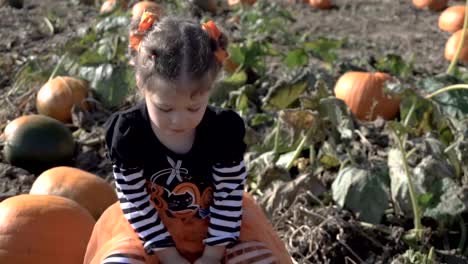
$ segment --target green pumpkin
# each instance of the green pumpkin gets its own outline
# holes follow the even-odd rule
[[[5,137],[4,156],[6,161],[13,165],[27,170],[34,173],[39,173],[50,168],[61,165],[70,165],[74,154],[75,144],[71,131],[62,123],[52,118],[41,115],[26,115],[18,118],[9,123],[5,129]]]

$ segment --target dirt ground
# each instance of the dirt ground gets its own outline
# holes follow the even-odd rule
[[[449,64],[444,58],[445,42],[451,35],[438,29],[438,17],[440,12],[416,9],[409,0],[334,0],[336,7],[327,11],[313,9],[305,5],[297,4],[294,8],[294,15],[297,21],[292,30],[298,30],[317,36],[347,40],[346,45],[337,51],[339,60],[356,59],[367,61],[373,58],[389,54],[397,54],[408,60],[413,59],[416,75],[430,75],[444,72]],[[71,36],[85,32],[98,13],[98,8],[81,4],[77,1],[40,0],[25,0],[23,8],[19,9],[8,6],[0,7],[0,75],[0,98],[11,90],[16,74],[29,58],[46,54],[55,54]],[[312,213],[317,217],[325,217],[328,221],[309,219],[296,220],[311,226],[322,221],[333,234],[322,233],[323,229],[296,232],[292,235],[297,241],[288,240],[291,246],[302,248],[305,255],[312,252],[321,252],[324,259],[332,257],[336,252],[328,249],[338,246],[319,244],[310,245],[300,244],[309,235],[324,237],[337,234],[353,237],[352,246],[359,245],[362,241],[358,235],[353,235],[355,231],[366,237],[372,237],[372,233],[364,233],[343,221],[346,217],[332,208],[323,208]],[[21,169],[12,167],[6,163],[0,154],[0,200],[7,196],[28,192],[35,176]],[[77,157],[75,166],[100,175],[107,180],[111,178],[110,164],[105,159],[102,146],[95,144],[81,148],[89,150]],[[401,250],[402,246],[389,239],[387,244],[369,239],[368,243],[381,248],[381,256],[389,256]],[[303,209],[303,203],[299,202],[292,209],[287,211],[282,217],[293,219],[298,217],[295,212]],[[4,126],[14,114],[0,110],[0,129]],[[315,259],[315,263],[329,263],[324,260]],[[459,1],[451,1],[451,5],[463,3]],[[306,258],[297,253],[296,259]],[[374,263],[383,263],[383,257],[378,262],[377,258]],[[393,230],[392,235],[398,234],[399,230]],[[341,252],[344,256],[350,252]],[[366,254],[358,251],[357,255]]]

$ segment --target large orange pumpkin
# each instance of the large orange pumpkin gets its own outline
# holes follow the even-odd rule
[[[85,98],[88,96],[89,90],[88,82],[72,77],[66,77],[58,76],[49,81],[44,85],[42,86],[37,95],[36,102],[36,106],[39,113],[45,115],[49,116],[63,122],[67,122],[71,121],[71,110],[74,104],[75,105],[84,109],[88,109],[89,105],[85,102]]]
[[[413,5],[418,8],[423,8],[427,7],[432,10],[436,11],[440,11],[446,8],[447,6],[448,0],[413,0]]]
[[[111,205],[117,201],[117,196],[113,188],[110,184],[100,177],[85,171],[72,167],[60,166],[45,171],[34,181],[29,194],[41,194],[56,195],[68,198],[76,202],[88,210],[95,219],[98,219],[103,212]]]
[[[332,3],[331,0],[308,0],[309,4],[313,7],[321,9],[328,9],[332,7]]]
[[[461,40],[462,33],[463,29],[461,29],[453,33],[451,37],[447,40],[445,48],[445,57],[448,61],[452,61],[455,55],[458,46]],[[465,34],[464,42],[459,55],[458,58],[459,61],[468,62],[468,34]]]
[[[334,90],[336,97],[344,101],[353,113],[358,119],[366,121],[375,120],[378,116],[382,116],[384,119],[389,120],[394,119],[399,111],[400,100],[397,96],[393,97],[384,93],[384,83],[391,78],[388,74],[377,72],[378,73],[356,72],[347,72],[339,78],[335,86]]]
[[[0,203],[0,263],[29,264],[82,264],[88,242],[94,226],[95,221],[87,211],[75,202],[66,198],[56,196],[23,194],[6,199]]]
[[[450,32],[454,32],[457,31],[463,27],[465,12],[465,6],[459,5],[455,6],[452,6],[443,11],[439,17],[438,24],[439,28],[444,31]]]
[[[116,203],[108,208],[97,222],[87,248],[84,264],[96,264],[100,263],[109,255],[121,252],[141,256],[141,262],[148,264],[159,264],[158,259],[153,255],[145,255],[141,242],[123,215],[122,211],[118,203]],[[292,263],[289,255],[283,243],[276,233],[260,207],[256,203],[254,199],[248,194],[244,194],[242,222],[240,236],[240,241],[259,241],[272,251],[282,264],[288,264]],[[206,235],[208,226],[208,219],[202,220],[194,220],[194,218],[169,218],[164,214],[160,214],[161,219],[168,230],[169,230],[179,252],[187,259],[193,261],[202,254],[204,246],[202,241]]]
[[[161,7],[157,4],[155,2],[147,1],[141,1],[136,3],[135,3],[132,8],[132,19],[136,19],[140,17],[143,13],[146,10],[150,10],[158,12],[161,12]]]

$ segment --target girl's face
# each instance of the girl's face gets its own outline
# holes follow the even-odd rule
[[[160,83],[157,88],[152,91],[146,90],[144,95],[150,119],[157,132],[163,136],[176,138],[191,135],[202,119],[207,107],[210,93],[208,89],[202,89],[201,93],[192,94],[193,89],[200,88],[192,86],[207,85],[211,85],[204,80],[199,82],[187,83],[184,85],[193,87],[174,87]]]

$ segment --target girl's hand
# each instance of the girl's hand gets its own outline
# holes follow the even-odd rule
[[[193,263],[196,264],[220,264],[223,257],[224,257],[225,247],[223,246],[205,246],[204,252],[202,256]]]
[[[175,247],[172,247],[158,251],[155,253],[159,259],[161,263],[162,264],[190,264],[190,262],[180,255],[176,248]]]
[[[198,259],[193,263],[196,264],[219,264],[221,263],[221,259],[216,257],[210,256],[206,256],[204,255]]]

